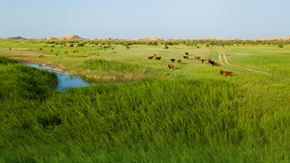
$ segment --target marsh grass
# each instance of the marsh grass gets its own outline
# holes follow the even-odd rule
[[[14,60],[9,61],[5,58],[0,56],[0,66],[1,72],[0,76],[1,80],[0,89],[1,93],[0,94],[0,98],[6,99],[17,95],[24,98],[33,99],[43,99],[47,97],[52,94],[52,89],[57,86],[57,77],[56,73],[51,73],[46,70],[42,70],[40,71],[35,68],[30,67],[19,64]]]
[[[161,49],[165,46],[130,45],[129,50],[119,44],[114,47],[115,54],[108,47],[107,51],[97,50],[98,56],[94,55],[96,48],[86,45],[82,47],[53,47],[60,51],[61,55],[56,56],[46,49],[42,51],[47,57],[41,59],[67,66],[70,71],[80,71],[94,75],[115,76],[119,74],[151,74],[162,75],[157,78],[143,78],[134,82],[111,84],[98,84],[81,88],[71,88],[65,92],[52,92],[52,74],[18,65],[12,61],[0,58],[2,77],[0,88],[2,95],[0,102],[1,107],[0,112],[0,162],[141,162],[289,162],[290,100],[289,92],[290,88],[289,81],[282,80],[268,76],[224,66],[215,67],[193,60],[182,60],[185,51],[189,52],[189,57],[198,56],[205,57],[209,49],[202,46],[198,49],[194,47],[179,45],[169,45],[169,50]],[[281,49],[276,46],[242,45],[238,46],[226,46],[222,49],[227,55],[230,63],[267,71],[267,67],[277,65],[277,73],[290,72],[286,69],[288,46]],[[31,49],[36,52],[39,47],[43,47],[42,43],[29,44],[24,41],[22,46],[8,41],[0,44],[6,51],[8,47]],[[166,66],[171,58],[182,59],[181,65],[175,64],[176,69],[170,71]],[[221,69],[234,72],[232,77],[224,77],[218,74]],[[208,57],[218,62],[218,54],[214,48]],[[146,59],[154,53],[163,58],[159,61]],[[63,54],[63,51],[77,51],[72,54]],[[281,55],[284,61],[271,56]],[[240,55],[236,53],[250,54],[252,55]],[[71,57],[75,55],[88,57]],[[26,96],[27,91],[33,95]],[[41,89],[45,85],[48,89]]]

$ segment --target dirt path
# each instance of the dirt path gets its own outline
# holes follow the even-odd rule
[[[273,76],[279,78],[285,79],[290,81],[290,78],[277,75],[261,71],[251,69],[235,65],[228,63],[224,52],[220,50],[217,50],[219,54],[219,62],[223,65],[230,67],[232,67],[246,70],[258,73],[263,74],[270,76]],[[223,55],[223,57],[226,64],[225,65],[222,61],[222,59],[221,52]]]

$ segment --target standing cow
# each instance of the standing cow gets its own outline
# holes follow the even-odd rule
[[[167,66],[170,70],[171,68],[174,69],[174,65],[172,64],[167,64]]]

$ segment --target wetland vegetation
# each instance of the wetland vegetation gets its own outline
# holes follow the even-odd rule
[[[217,41],[213,40],[177,41],[94,41],[55,41],[23,40],[21,41],[0,41],[0,148],[0,162],[289,162],[290,102],[290,81],[244,70],[237,68],[220,65],[216,67],[193,59],[194,55],[218,61],[218,48],[226,54],[228,62],[236,65],[279,75],[290,78],[290,50],[289,41],[276,40],[264,41]],[[85,76],[92,79],[113,80],[137,80],[132,82],[126,82],[98,84],[77,88],[71,88],[64,92],[56,92],[56,73],[38,69],[19,64],[17,60],[41,63],[55,66],[73,74]],[[170,63],[170,58],[181,59],[181,64],[173,63],[175,69],[169,69],[166,65]],[[221,69],[234,72],[231,77],[224,77],[218,74]],[[159,61],[146,59],[153,54],[163,58]],[[183,59],[184,52],[189,52],[189,60]],[[38,59],[39,54],[44,56]],[[282,48],[277,46],[283,44]]]

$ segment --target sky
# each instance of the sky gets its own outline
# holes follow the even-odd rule
[[[221,38],[235,38],[252,39],[262,37],[281,37],[290,36],[290,0],[183,0],[81,0],[49,0],[3,0],[0,4],[0,38],[19,36],[26,38],[34,38],[57,37],[68,34],[75,34],[83,38],[96,38],[105,37],[130,39],[135,38],[140,38],[149,36],[182,39],[208,37]]]

